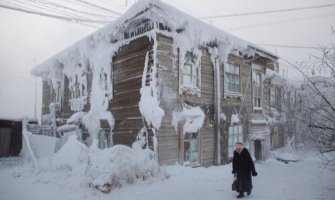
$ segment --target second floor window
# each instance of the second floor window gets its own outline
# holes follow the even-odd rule
[[[240,83],[240,67],[236,65],[226,63],[225,68],[225,91],[228,92],[235,93],[239,93],[241,92]]]
[[[199,87],[199,69],[197,65],[197,56],[193,54],[193,52],[188,51],[185,56],[185,61],[183,64],[182,72],[183,74],[183,78],[182,80],[183,86],[197,88]]]
[[[262,91],[261,87],[262,89],[261,82],[261,75],[258,73],[254,73],[253,80],[253,103],[254,107],[260,108],[261,106],[261,95]]]
[[[268,103],[270,103],[270,107],[275,108],[276,106],[276,92],[275,88],[271,87],[270,90],[270,95],[269,93],[270,97],[269,98],[270,102]]]

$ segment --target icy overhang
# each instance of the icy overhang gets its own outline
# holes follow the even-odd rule
[[[173,37],[176,45],[181,46],[186,49],[190,49],[194,47],[213,45],[218,49],[218,53],[222,56],[221,60],[225,60],[227,56],[232,50],[240,52],[242,54],[249,55],[256,52],[261,55],[276,60],[277,57],[263,49],[244,40],[238,38],[224,31],[214,27],[187,14],[182,12],[177,9],[158,0],[141,0],[130,8],[126,13],[116,20],[108,25],[76,43],[34,68],[31,73],[36,76],[46,77],[51,72],[51,68],[58,62],[63,62],[74,63],[70,61],[76,59],[80,62],[84,62],[86,58],[90,61],[93,51],[104,50],[100,48],[102,42],[107,46],[112,46],[113,51],[103,51],[104,54],[117,52],[120,47],[126,44],[139,33],[143,35],[152,30],[156,33],[159,32]],[[131,30],[139,26],[141,29],[134,30],[134,34]],[[146,24],[150,27],[140,27],[142,24]]]

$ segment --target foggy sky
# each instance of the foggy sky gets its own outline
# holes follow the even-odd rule
[[[63,49],[95,31],[97,29],[54,19],[7,10],[0,8],[0,22],[1,26],[0,35],[0,118],[19,118],[25,116],[34,117],[35,94],[35,79],[30,75],[30,71],[33,67],[49,58]],[[301,46],[312,46],[327,45],[334,43],[335,35],[331,35],[331,26],[335,27],[335,7],[310,10],[243,17],[226,18],[205,20],[209,23],[234,35],[257,45],[264,44],[292,45]],[[191,15],[198,17],[247,12],[302,7],[335,3],[334,0],[252,0],[172,0],[164,0],[166,2]],[[310,55],[319,53],[310,49],[298,49],[261,46],[277,55],[294,63],[308,60]],[[37,77],[37,116],[40,117],[41,99],[41,80]],[[294,80],[298,74],[283,63],[282,67],[290,69],[287,77]],[[134,0],[127,3],[132,4]]]

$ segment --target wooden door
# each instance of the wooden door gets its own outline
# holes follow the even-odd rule
[[[0,157],[7,157],[9,155],[9,151],[11,136],[11,129],[9,128],[0,128]]]

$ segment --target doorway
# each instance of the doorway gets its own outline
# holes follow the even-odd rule
[[[255,156],[256,160],[262,160],[262,145],[261,140],[255,140],[254,142],[255,152]]]

